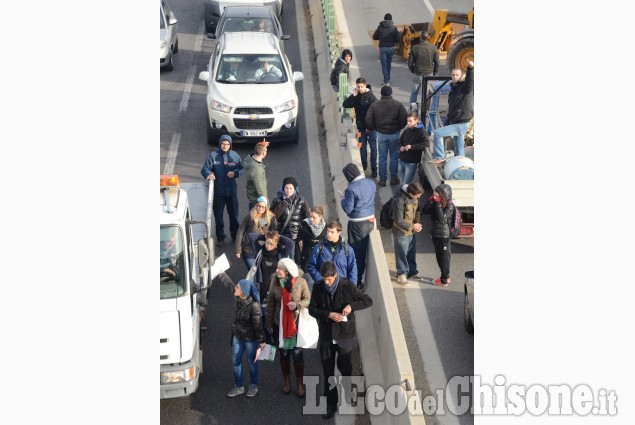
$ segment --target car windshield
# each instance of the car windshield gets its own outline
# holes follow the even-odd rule
[[[163,14],[160,9],[160,29],[165,29],[166,27],[166,26]]]
[[[185,289],[186,281],[184,273],[183,236],[181,229],[175,226],[161,226],[160,235],[160,299],[166,299],[179,297],[185,293]]]
[[[220,83],[235,84],[277,84],[286,82],[288,78],[279,55],[275,54],[269,55],[234,54],[230,55],[222,55],[215,80]]]
[[[221,32],[241,32],[245,31],[258,32],[268,32],[275,35],[275,28],[271,18],[236,17],[227,17],[222,25]]]

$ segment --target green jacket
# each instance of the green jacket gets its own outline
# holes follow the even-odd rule
[[[267,197],[267,184],[265,170],[265,166],[263,162],[259,162],[253,158],[252,153],[243,160],[243,172],[246,177],[246,192],[249,202],[255,203],[259,196],[263,196]]]
[[[405,191],[405,184],[393,201],[393,226],[392,228],[393,234],[398,235],[409,236],[413,234],[413,225],[416,223],[420,223],[420,212],[418,199],[411,199]]]

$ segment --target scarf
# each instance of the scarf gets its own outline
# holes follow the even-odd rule
[[[331,286],[329,286],[325,284],[324,285],[327,292],[331,297],[335,294],[334,293],[338,286],[340,278],[339,275],[337,275],[334,282]]]
[[[289,280],[279,279],[281,285],[282,301],[281,310],[282,308],[282,322],[280,325],[283,330],[283,337],[285,340],[285,346],[287,339],[291,338],[295,339],[297,331],[294,312],[288,309],[287,305],[291,300],[291,291],[296,281],[296,277],[293,277]]]
[[[316,225],[313,224],[310,218],[307,218],[303,221],[305,221],[311,230],[313,234],[314,238],[317,238],[322,232],[326,225],[326,221],[322,218],[322,220]]]

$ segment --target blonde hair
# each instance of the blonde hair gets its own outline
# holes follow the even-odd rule
[[[264,202],[265,209],[264,213],[260,214],[257,209],[257,205],[261,202],[256,202],[256,203],[250,212],[250,215],[255,227],[258,227],[260,217],[264,217],[267,223],[271,223],[272,219],[276,216],[269,210],[267,199]]]

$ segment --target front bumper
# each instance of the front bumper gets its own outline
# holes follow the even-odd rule
[[[209,126],[214,139],[217,139],[220,135],[225,134],[231,135],[233,140],[242,140],[248,142],[260,141],[264,138],[274,141],[293,141],[297,136],[297,108],[284,113],[271,115],[263,115],[251,120],[242,115],[226,114],[212,109],[208,109],[209,117]],[[266,132],[267,134],[251,136],[247,135],[242,131],[251,131],[253,130]],[[243,124],[238,128],[237,122]]]
[[[171,383],[160,383],[160,399],[182,397],[188,396],[189,395],[197,390],[200,371],[196,366],[193,361],[191,361],[184,364],[176,365],[160,365],[160,372],[165,372],[186,369],[193,366],[195,371],[193,379],[185,382]]]

